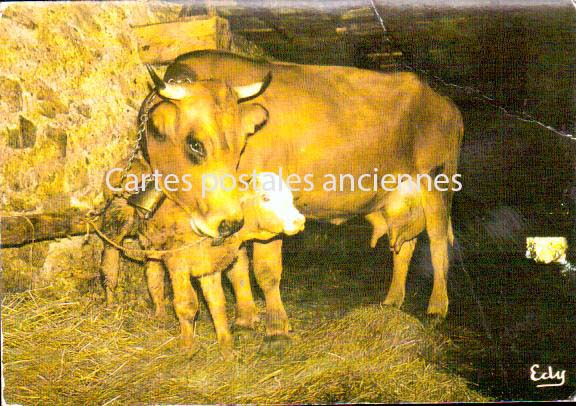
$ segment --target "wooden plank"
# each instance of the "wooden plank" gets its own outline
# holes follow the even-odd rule
[[[144,63],[161,64],[166,64],[171,62],[179,55],[196,50],[211,49],[230,50],[231,36],[227,20],[219,17],[197,16],[193,17],[186,17],[179,21],[134,27],[133,28],[138,38],[138,45],[140,57]]]
[[[39,241],[83,234],[87,232],[86,224],[83,220],[87,214],[76,210],[65,211],[67,212],[55,213],[47,213],[23,215],[4,215],[0,216],[0,248],[18,246]],[[88,231],[93,232],[93,228]]]
[[[344,21],[348,20],[369,19],[375,19],[376,17],[371,7],[365,6],[367,7],[356,8],[347,10],[343,12],[340,18]]]
[[[266,33],[270,33],[275,32],[275,30],[271,28],[244,28],[246,29],[241,29],[237,31],[241,34],[253,34]]]
[[[371,59],[387,59],[396,57],[400,57],[403,55],[401,51],[395,51],[391,52],[375,52],[366,54],[367,57]]]

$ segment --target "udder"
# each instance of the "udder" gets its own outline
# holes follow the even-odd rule
[[[369,214],[365,217],[371,224],[373,228],[371,243],[372,249],[376,246],[379,239],[384,235],[388,234],[390,248],[398,253],[404,242],[411,240],[419,235],[425,228],[425,219],[420,197],[418,192],[407,194],[397,190],[391,193],[387,196],[383,206],[380,210]]]

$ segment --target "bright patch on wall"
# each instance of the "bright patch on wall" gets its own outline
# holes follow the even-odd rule
[[[566,264],[566,253],[568,248],[568,244],[565,237],[527,237],[526,242],[526,258],[532,258],[535,262],[548,264],[553,263]]]

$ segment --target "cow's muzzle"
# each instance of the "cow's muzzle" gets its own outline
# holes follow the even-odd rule
[[[220,224],[218,228],[218,233],[221,238],[225,238],[235,233],[241,229],[244,224],[244,220],[234,221],[223,220]]]

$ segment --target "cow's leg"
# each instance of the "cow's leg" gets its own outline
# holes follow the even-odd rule
[[[214,324],[221,353],[225,359],[229,359],[233,357],[233,352],[232,337],[229,330],[226,312],[226,302],[222,285],[221,276],[221,272],[216,272],[199,278],[202,290],[210,311]]]
[[[385,300],[383,304],[394,306],[400,308],[403,303],[405,295],[406,278],[411,260],[416,244],[417,239],[415,238],[404,243],[401,247],[398,253],[393,252],[393,275],[391,284]]]
[[[235,326],[241,328],[254,329],[259,320],[258,311],[253,298],[250,282],[249,271],[249,261],[245,248],[241,248],[237,260],[227,275],[232,285],[234,291],[236,302],[236,311]]]
[[[125,210],[118,207],[118,200],[112,200],[103,215],[101,227],[103,232],[112,239],[114,243],[120,246],[126,237],[131,234],[135,226],[134,217],[134,209],[129,209]],[[120,251],[112,245],[105,242],[101,260],[100,269],[103,279],[107,305],[110,306],[116,302],[116,290],[119,278],[120,258]]]
[[[120,251],[113,247],[106,244],[103,251],[101,260],[100,269],[104,279],[103,281],[106,297],[106,302],[109,307],[116,302],[116,290],[118,283],[120,260]]]
[[[164,285],[164,268],[161,262],[153,260],[148,260],[145,265],[148,290],[154,305],[155,315],[156,317],[161,319],[166,317],[166,309]]]
[[[198,309],[198,298],[190,279],[191,273],[189,267],[182,261],[174,260],[170,260],[166,262],[172,284],[174,297],[173,302],[175,312],[179,320],[181,329],[181,335],[183,346],[191,353],[194,349],[194,328],[195,319]]]
[[[290,328],[286,312],[281,299],[280,290],[280,283],[282,271],[282,239],[277,239],[267,243],[254,243],[253,257],[254,267],[254,271],[256,279],[264,294],[266,303],[266,332],[267,338],[271,339],[283,337],[287,337]]]
[[[446,204],[441,193],[436,191],[432,191],[423,196],[423,205],[425,217],[427,234],[429,235],[432,263],[434,272],[432,292],[427,311],[428,314],[443,317],[447,316],[448,306],[447,281],[446,279],[449,266],[448,247],[449,221]]]

